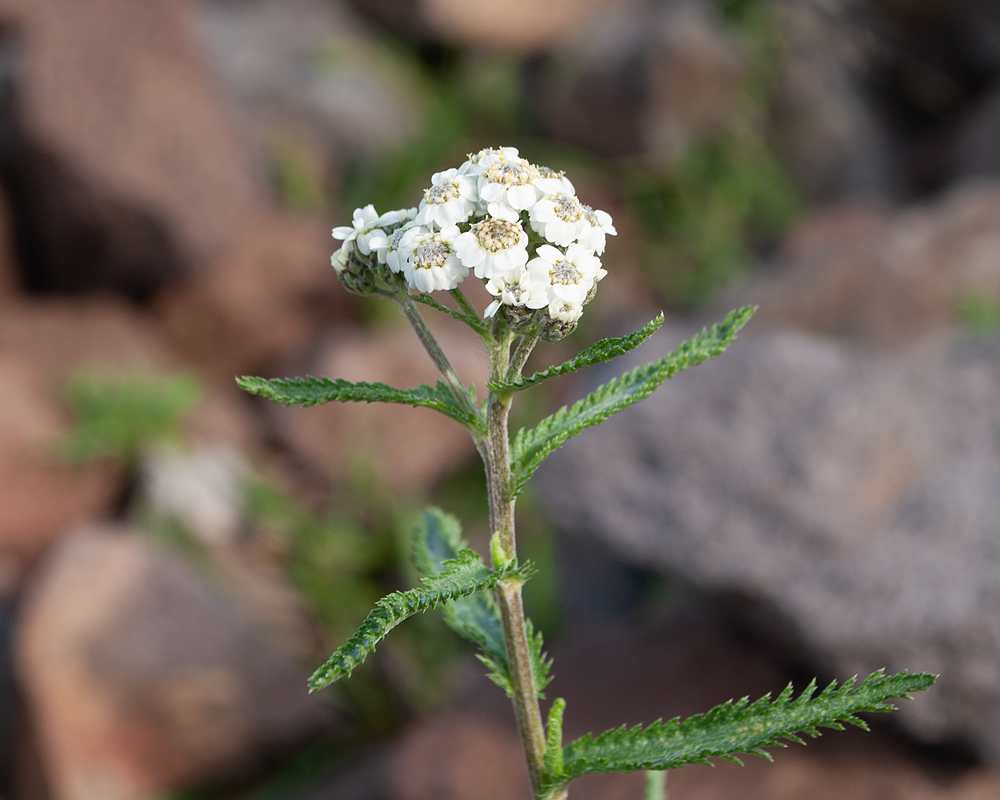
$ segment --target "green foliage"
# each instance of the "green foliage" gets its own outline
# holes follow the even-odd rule
[[[602,339],[577,355],[561,364],[536,372],[528,377],[519,377],[510,383],[496,382],[488,382],[488,387],[496,392],[516,391],[535,385],[551,377],[568,374],[593,365],[607,362],[634,349],[644,342],[663,325],[664,317],[662,313],[639,331],[622,337]]]
[[[546,749],[544,762],[546,774],[552,779],[556,779],[563,774],[563,722],[566,705],[564,698],[557,698],[553,703],[549,712],[546,729],[547,735]]]
[[[509,673],[500,612],[496,602],[489,592],[479,592],[450,602],[444,607],[445,622],[459,635],[475,644],[481,652],[477,656],[488,669],[488,677],[510,696],[514,694]],[[439,577],[447,565],[463,552],[470,552],[461,536],[460,523],[455,517],[431,506],[422,515],[415,529],[414,540],[414,562],[424,576]],[[526,626],[532,653],[532,663],[536,689],[540,697],[551,679],[549,674],[551,663],[543,653],[543,638],[528,619]]]
[[[667,800],[666,786],[668,771],[651,770],[646,772],[646,789],[645,800]]]
[[[75,428],[62,440],[60,449],[64,457],[72,463],[81,463],[100,458],[110,458],[129,468],[134,467],[144,448],[154,444],[180,440],[182,421],[200,400],[201,389],[197,379],[187,374],[160,376],[139,372],[130,372],[116,375],[99,371],[84,371],[70,378],[64,392],[64,400],[75,417]]]
[[[343,638],[350,633],[354,623],[383,593],[376,575],[391,565],[394,547],[392,509],[387,514],[372,514],[386,509],[384,498],[371,496],[371,490],[354,482],[350,497],[357,509],[339,503],[336,511],[323,515],[314,514],[272,484],[261,479],[254,479],[243,485],[248,517],[256,526],[276,531],[284,550],[282,561],[289,580],[306,601],[310,610],[329,637]]]
[[[786,747],[785,740],[804,744],[801,734],[814,738],[820,735],[819,727],[842,730],[844,722],[867,730],[867,724],[855,715],[861,712],[887,712],[896,708],[888,700],[892,698],[909,698],[909,693],[926,689],[934,683],[935,676],[925,673],[902,673],[888,677],[881,669],[866,678],[859,687],[853,678],[839,686],[835,681],[815,697],[815,680],[795,700],[791,684],[772,702],[768,694],[751,704],[746,698],[720,705],[705,714],[664,722],[658,721],[647,727],[620,728],[608,731],[593,739],[589,734],[569,744],[564,751],[564,783],[592,772],[623,772],[672,769],[688,764],[710,764],[708,758],[717,757],[741,763],[735,754],[750,754],[773,760],[764,747]]]
[[[485,566],[479,556],[471,550],[461,550],[457,558],[444,562],[442,571],[436,576],[424,578],[420,587],[403,592],[395,592],[381,599],[355,634],[331,656],[329,660],[315,672],[309,681],[310,690],[315,691],[349,675],[374,649],[376,645],[393,628],[409,617],[451,601],[493,588],[500,580],[515,577],[525,581],[530,573],[530,566],[520,567],[514,564],[502,570],[494,571]]]
[[[516,491],[520,491],[530,476],[550,453],[558,449],[570,438],[649,396],[667,379],[682,371],[719,355],[734,341],[738,332],[754,313],[755,307],[747,306],[731,312],[723,321],[700,333],[663,358],[610,381],[570,407],[564,407],[531,430],[521,429],[516,436],[512,446],[512,465]]]
[[[970,330],[981,336],[995,336],[1000,335],[1000,300],[986,293],[979,292],[968,295],[959,306],[958,313],[960,318]]]
[[[272,166],[275,182],[282,198],[289,208],[300,213],[309,214],[322,211],[329,206],[328,192],[321,182],[317,179],[315,166],[305,145],[291,137],[284,137],[274,144],[272,151]]]
[[[481,418],[474,415],[460,404],[448,386],[440,380],[434,388],[424,384],[412,389],[401,389],[384,384],[362,382],[354,383],[341,379],[318,378],[311,376],[286,379],[268,379],[246,376],[237,379],[237,384],[244,390],[288,406],[297,405],[304,407],[336,401],[351,402],[384,402],[431,408],[452,418],[474,431],[484,432],[485,427]]]

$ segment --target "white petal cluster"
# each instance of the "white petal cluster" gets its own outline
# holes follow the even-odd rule
[[[335,228],[332,235],[344,243],[330,261],[348,286],[365,293],[373,285],[383,286],[382,292],[406,285],[416,293],[455,290],[471,271],[484,283],[493,300],[485,311],[485,317],[494,317],[506,306],[524,324],[575,326],[598,283],[606,274],[599,257],[605,250],[607,236],[616,234],[610,215],[580,202],[572,182],[561,172],[530,163],[515,147],[487,148],[469,156],[461,166],[434,173],[418,207],[379,215],[371,205],[355,210],[352,225]]]

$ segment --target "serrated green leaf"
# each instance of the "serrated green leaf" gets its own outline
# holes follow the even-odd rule
[[[562,446],[567,440],[651,395],[664,381],[680,372],[721,354],[735,339],[738,332],[754,313],[756,307],[746,306],[731,312],[723,321],[700,333],[660,360],[638,368],[605,384],[569,408],[565,407],[543,420],[532,430],[521,429],[515,438],[511,450],[515,493],[519,492],[531,475],[548,455]]]
[[[837,727],[844,722],[867,727],[855,715],[861,712],[887,712],[895,708],[888,700],[894,698],[909,698],[909,693],[928,689],[937,677],[926,673],[911,674],[905,671],[889,678],[880,670],[867,677],[859,687],[853,678],[838,687],[835,681],[815,697],[815,681],[793,701],[790,685],[772,702],[769,694],[750,705],[745,698],[720,705],[705,714],[682,720],[658,721],[647,727],[620,728],[608,731],[593,739],[589,734],[569,744],[564,751],[565,782],[593,772],[623,772],[672,769],[691,763],[710,764],[709,758],[750,754],[771,759],[764,747],[786,747],[786,741],[801,741],[797,734],[818,736],[820,727]]]
[[[636,348],[650,337],[663,325],[664,317],[662,313],[638,331],[622,337],[602,339],[572,358],[560,364],[535,373],[528,377],[519,377],[510,383],[502,382],[489,382],[488,387],[497,392],[517,391],[537,384],[551,377],[568,374],[593,365],[607,362]]]
[[[471,413],[458,402],[448,385],[438,380],[436,387],[423,384],[411,389],[401,389],[380,383],[358,382],[354,383],[341,379],[318,378],[311,376],[283,379],[266,379],[258,377],[245,376],[237,379],[238,386],[246,391],[288,406],[295,405],[306,407],[335,401],[350,402],[384,402],[431,408],[440,412],[479,432],[485,432],[484,423],[480,417]]]
[[[422,586],[403,592],[396,592],[381,599],[355,634],[331,656],[329,660],[313,674],[309,681],[310,690],[314,691],[350,674],[374,649],[377,643],[393,628],[412,615],[476,593],[491,589],[501,580],[514,576],[528,577],[529,566],[519,567],[515,564],[505,570],[495,571],[485,566],[479,556],[471,550],[461,550],[455,559],[445,561],[439,574],[422,579]]]
[[[456,633],[475,644],[481,650],[477,657],[488,669],[488,677],[509,695],[513,695],[499,608],[491,592],[480,592],[470,596],[456,599],[446,604],[443,610],[446,622]],[[418,522],[415,532],[414,562],[421,573],[428,576],[437,576],[446,563],[468,547],[461,536],[461,525],[455,517],[435,507],[428,507]],[[526,623],[536,687],[539,697],[551,680],[550,673],[551,662],[543,651],[543,638],[528,619]]]
[[[557,782],[563,771],[563,721],[566,705],[564,698],[557,698],[550,709],[546,729],[546,737],[547,743],[544,759],[546,775],[549,780]]]

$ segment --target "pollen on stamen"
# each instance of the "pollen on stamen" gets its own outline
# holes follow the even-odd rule
[[[505,220],[497,219],[488,219],[472,227],[476,236],[483,248],[492,252],[509,249],[519,244],[521,229],[516,225]]]

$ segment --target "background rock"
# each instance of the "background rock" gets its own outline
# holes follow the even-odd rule
[[[455,421],[426,409],[390,404],[362,404],[332,403],[312,408],[284,408],[271,403],[265,408],[278,436],[310,467],[339,481],[349,477],[357,459],[380,470],[380,477],[396,492],[426,492],[453,469],[474,457],[475,451],[469,433]],[[408,325],[401,323],[362,335],[331,335],[305,369],[293,369],[289,373],[340,377],[354,381],[378,381],[405,388],[424,383],[435,384],[440,375]],[[486,355],[470,347],[467,327],[435,313],[425,317],[465,384],[478,383],[478,397],[485,397]]]
[[[935,690],[906,705],[898,718],[929,741],[969,738],[987,758],[1000,759],[1000,685],[994,665],[1000,657],[1000,554],[996,534],[1000,503],[990,488],[1000,480],[997,398],[1000,387],[1000,345],[994,342],[940,339],[904,355],[882,355],[795,333],[747,334],[722,358],[670,382],[647,402],[569,444],[538,476],[543,498],[562,531],[600,537],[632,563],[669,570],[712,592],[734,598],[733,607],[780,642],[841,678],[883,667],[942,673]]]
[[[119,800],[148,798],[242,766],[320,731],[330,718],[322,703],[307,696],[303,675],[251,627],[242,613],[218,601],[180,560],[143,542],[138,531],[93,529],[77,533],[54,552],[23,607],[18,640],[18,670],[34,717],[57,800]]]
[[[537,112],[550,137],[608,156],[643,155],[658,166],[670,165],[690,143],[717,131],[729,117],[740,77],[741,56],[735,41],[705,3],[685,3],[656,8],[617,8],[598,18],[553,53],[541,74],[533,95]]]
[[[860,204],[829,208],[807,217],[789,237],[780,261],[782,266],[736,294],[762,306],[756,324],[788,325],[885,344],[897,344],[957,321],[965,304],[978,298],[1000,303],[1000,183],[981,181],[960,186],[935,202],[893,213],[884,207]]]
[[[94,194],[113,198],[113,202],[155,225],[183,255],[201,259],[235,242],[261,202],[239,145],[202,62],[195,33],[196,20],[192,0],[179,0],[137,5],[126,0],[81,0],[69,4],[53,0],[2,0],[0,16],[21,33],[23,53],[17,86],[23,134],[32,145]],[[134,224],[119,231],[122,247],[137,236],[138,228]],[[49,227],[66,223],[62,219],[48,219]]]
[[[326,225],[272,215],[262,217],[243,241],[198,275],[162,294],[156,306],[159,319],[176,348],[208,375],[230,387],[235,375],[265,373],[279,358],[287,358],[307,347],[320,328],[344,305],[346,299],[329,264],[332,242]]]
[[[277,3],[260,0],[203,0],[199,5],[199,29],[206,53],[227,95],[243,118],[243,137],[257,153],[257,172],[267,176],[269,158],[287,137],[311,130],[316,138],[314,147],[328,159],[342,158],[344,154],[374,156],[386,148],[400,145],[416,132],[420,119],[413,76],[394,69],[388,48],[383,51],[369,29],[345,5],[334,0],[287,0]],[[321,183],[329,176],[313,175]]]

